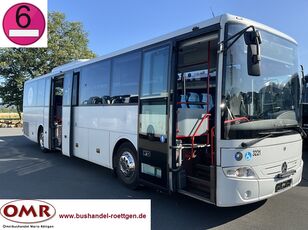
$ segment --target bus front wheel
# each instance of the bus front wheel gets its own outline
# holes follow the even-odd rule
[[[129,143],[123,143],[119,148],[117,152],[116,159],[116,173],[119,178],[124,184],[130,188],[135,189],[138,187],[139,183],[139,165],[137,157],[137,153],[134,147]]]

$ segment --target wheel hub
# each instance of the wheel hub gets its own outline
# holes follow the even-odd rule
[[[41,148],[45,147],[44,146],[44,136],[42,132],[40,135],[40,139],[39,140]]]
[[[133,157],[131,153],[126,151],[121,155],[119,162],[120,168],[120,170],[125,177],[130,177],[135,171],[135,162]]]

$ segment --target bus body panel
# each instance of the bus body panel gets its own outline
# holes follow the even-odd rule
[[[73,147],[73,155],[77,157],[85,160],[89,160],[89,130],[88,128],[80,127],[74,127],[73,136],[74,134]]]
[[[280,193],[295,186],[300,183],[303,168],[302,153],[302,140],[299,134],[295,134],[262,140],[255,145],[245,149],[237,146],[241,145],[235,141],[229,141],[229,146],[235,146],[232,148],[221,148],[221,167],[217,167],[217,206],[232,206],[250,203],[265,199],[269,197]],[[232,167],[250,167],[256,175],[256,178],[239,178],[227,177],[225,173],[227,169]],[[282,172],[282,166],[285,162],[287,165],[287,171],[291,170],[295,170],[294,174],[284,178],[279,178],[276,176]],[[291,185],[281,191],[275,192],[275,188],[278,183],[284,182],[292,179]],[[235,154],[240,152],[242,155],[242,160],[236,160]],[[276,144],[269,144],[273,143],[274,140]]]
[[[44,124],[44,93],[45,79],[41,79],[43,80],[32,82],[26,82],[24,86],[23,105],[23,111],[24,131],[25,135],[31,140],[35,142],[39,141],[38,140],[38,128]],[[38,96],[41,96],[40,100],[39,101]],[[44,87],[40,88],[39,87],[39,86],[43,86]]]
[[[132,143],[137,150],[137,106],[132,105],[128,106],[123,105],[117,106],[109,105],[111,106],[82,106],[73,108],[74,120],[73,125],[74,135],[73,151],[75,156],[104,166],[112,169],[112,155],[115,145],[122,139],[126,139]]]
[[[24,110],[24,118],[23,116],[24,122],[28,123],[29,130],[28,135],[26,135],[29,139],[35,142],[39,141],[38,140],[38,130],[40,126],[43,126],[44,120],[44,107],[25,107]]]
[[[269,145],[263,145],[262,141],[258,142],[261,144],[251,146],[247,148],[221,148],[221,167],[228,167],[241,166],[245,165],[253,167],[260,167],[260,173],[263,165],[274,164],[277,162],[279,162],[296,158],[297,159],[301,159],[302,147],[302,140],[298,138],[297,141],[289,141],[288,138],[290,136],[284,136],[282,137],[278,137],[282,143],[278,144],[279,142],[276,144],[276,138],[270,138],[273,142],[275,139],[275,144]],[[238,152],[242,153],[242,160],[238,161],[235,158],[235,154]],[[264,174],[257,175],[263,178]],[[300,137],[300,135],[296,134],[293,136]],[[252,158],[248,158],[250,154],[251,152]],[[247,159],[244,158],[246,154]],[[271,165],[267,167],[272,167]]]
[[[111,156],[109,145],[110,136],[110,132],[108,131],[103,130],[99,129],[89,129],[88,132],[88,144],[89,142],[88,148],[89,156],[88,160],[92,162],[106,167],[110,167],[110,154]]]
[[[221,207],[225,207],[241,205],[258,201],[259,191],[258,193],[259,186],[259,182],[256,180],[243,179],[229,178],[226,177],[222,169],[222,167],[217,167],[216,171],[217,175],[217,182],[216,205]],[[251,195],[249,200],[246,201],[242,198],[245,196],[244,194],[247,190],[251,191]]]
[[[303,160],[299,159],[299,166],[300,167],[296,168],[296,173],[289,178],[279,181],[279,183],[285,181],[289,180],[290,178],[292,179],[292,183],[291,186],[280,191],[276,192],[274,190],[277,183],[277,180],[275,179],[260,179],[259,181],[260,185],[259,190],[259,199],[262,200],[275,195],[283,192],[298,185],[301,182],[302,178],[303,167],[304,163]]]
[[[292,177],[292,185],[278,192],[275,192],[275,187],[278,182],[274,179],[261,179],[257,180],[245,179],[227,178],[224,173],[221,167],[217,167],[217,200],[216,205],[222,207],[228,207],[242,205],[255,202],[260,201],[279,194],[292,188],[298,185],[302,179],[303,163],[301,159],[301,164],[294,175]],[[245,193],[248,191],[250,192],[250,197],[248,200]],[[289,180],[287,178],[281,181],[281,182]]]
[[[137,134],[132,134],[134,133],[128,134],[130,133],[116,132],[110,132],[109,147],[110,145],[110,155],[109,168],[114,168],[113,165],[113,155],[112,155],[118,142],[122,140],[127,140],[132,143],[136,150],[138,149],[137,146]]]
[[[133,134],[137,134],[137,109],[138,111],[137,105],[130,105],[126,106],[124,105],[118,106],[112,105],[108,106],[84,106],[74,107],[74,127],[79,127],[91,129],[99,129],[122,133]]]
[[[63,116],[62,137],[62,151],[63,155],[70,156],[71,152],[70,154],[71,136],[71,106],[64,106],[62,109]]]

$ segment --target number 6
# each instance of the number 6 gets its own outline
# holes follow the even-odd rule
[[[30,24],[31,23],[31,19],[29,15],[25,13],[22,13],[20,14],[21,9],[25,8],[28,11],[30,11],[30,8],[28,6],[24,5],[23,5],[19,7],[16,12],[16,21],[19,27],[23,28],[27,28]],[[20,21],[21,17],[26,17],[27,21],[25,25],[22,25]]]

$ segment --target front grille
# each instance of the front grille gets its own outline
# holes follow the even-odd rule
[[[280,173],[281,173],[281,169],[282,165],[285,161],[281,161],[283,162],[272,164],[274,165],[267,166],[266,165],[262,171],[264,175],[270,176],[274,176]],[[297,168],[298,160],[292,160],[290,161],[286,161],[287,163],[287,169],[288,171],[292,169],[296,169]]]

